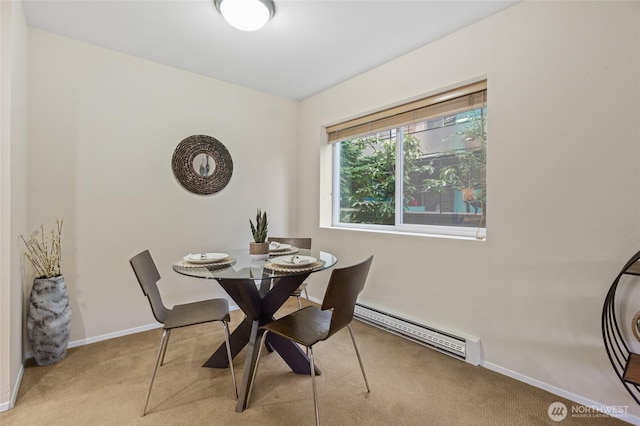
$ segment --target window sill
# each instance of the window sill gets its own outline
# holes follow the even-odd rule
[[[340,225],[320,226],[323,229],[330,229],[344,231],[350,231],[387,234],[407,236],[448,239],[486,242],[486,230],[481,230],[480,236],[476,236],[477,228],[467,228],[466,232],[462,232],[458,229],[454,228],[455,232],[442,232],[442,233],[417,230],[408,226],[406,229],[395,227],[368,225],[364,226],[339,224]],[[472,229],[472,232],[467,232]]]

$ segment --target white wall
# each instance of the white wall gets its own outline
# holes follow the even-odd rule
[[[29,82],[30,86],[29,207],[28,222],[31,228],[43,223],[50,229],[57,217],[64,218],[62,270],[70,292],[72,309],[71,342],[88,341],[154,323],[150,310],[128,263],[130,257],[148,247],[162,275],[161,289],[169,305],[207,296],[227,296],[217,283],[180,276],[171,270],[171,264],[189,252],[208,251],[247,247],[251,238],[249,222],[258,207],[269,211],[271,232],[287,232],[295,222],[295,174],[297,119],[297,103],[36,30],[30,30]],[[173,152],[181,140],[193,134],[205,134],[219,139],[228,149],[235,164],[230,184],[217,194],[206,196],[192,194],[183,189],[174,178],[171,166]]]
[[[484,365],[581,402],[629,406],[629,413],[639,415],[640,410],[615,375],[603,347],[600,326],[602,303],[611,282],[628,258],[640,248],[639,120],[640,110],[640,4],[636,2],[525,2],[328,90],[301,103],[299,126],[301,149],[300,183],[307,188],[320,188],[320,193],[306,191],[299,194],[300,228],[313,235],[314,242],[336,252],[343,266],[374,253],[374,265],[360,302],[418,321],[482,338]],[[488,221],[486,242],[371,233],[323,228],[330,209],[330,149],[323,143],[322,126],[482,77],[489,79]],[[325,287],[311,284],[309,291],[319,299]]]
[[[0,283],[0,412],[13,407],[18,391],[17,387],[22,370],[23,354],[22,345],[23,323],[23,286],[21,270],[21,249],[17,236],[24,232],[26,223],[26,202],[27,100],[27,27],[21,4],[17,2],[0,2],[0,187]]]

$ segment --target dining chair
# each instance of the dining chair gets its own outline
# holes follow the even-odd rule
[[[150,304],[154,316],[157,321],[163,324],[163,331],[157,356],[146,398],[142,416],[146,415],[146,410],[158,367],[163,365],[170,334],[173,329],[204,323],[218,321],[222,322],[224,330],[227,353],[236,399],[238,394],[229,341],[229,329],[228,324],[230,320],[229,303],[226,298],[219,298],[203,300],[190,303],[174,305],[171,309],[166,308],[162,300],[157,284],[160,279],[159,273],[149,251],[145,250],[130,259],[130,263],[141,287]]]
[[[260,341],[256,364],[247,398],[247,408],[257,372],[263,344],[266,340],[268,333],[273,333],[306,347],[308,352],[313,391],[316,425],[319,425],[318,405],[313,346],[318,342],[326,340],[337,332],[346,327],[349,331],[368,393],[370,390],[367,378],[351,325],[358,295],[363,289],[373,259],[372,255],[364,261],[349,267],[337,268],[332,271],[326,292],[321,307],[313,306],[308,306],[260,327],[263,333]]]
[[[302,249],[311,249],[312,240],[311,238],[287,237],[268,237],[268,242],[276,242],[284,244],[289,244],[294,247]],[[291,297],[296,297],[299,309],[303,308],[302,307],[301,302],[301,297],[303,291],[308,302],[310,300],[306,288],[308,283],[304,282],[292,293]]]

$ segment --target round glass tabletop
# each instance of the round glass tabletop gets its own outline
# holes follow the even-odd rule
[[[221,250],[221,252],[228,253],[228,258],[207,264],[192,264],[182,261],[178,261],[173,264],[174,271],[183,275],[200,278],[213,279],[260,279],[305,274],[330,268],[337,263],[337,258],[330,253],[316,250],[299,249],[296,253],[284,256],[291,258],[291,265],[287,265],[288,261],[273,263],[269,261],[280,256],[277,252],[271,253],[268,259],[258,259],[252,258],[247,249],[242,250]],[[317,260],[314,262],[307,262],[309,256]],[[300,256],[297,259],[290,256]],[[300,258],[304,262],[299,262]]]

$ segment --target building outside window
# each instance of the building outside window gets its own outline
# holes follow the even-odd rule
[[[486,80],[444,93],[327,128],[329,142],[334,144],[333,225],[378,230],[391,230],[400,232],[427,233],[484,238],[486,234],[487,210],[486,162],[487,154],[487,99]]]

